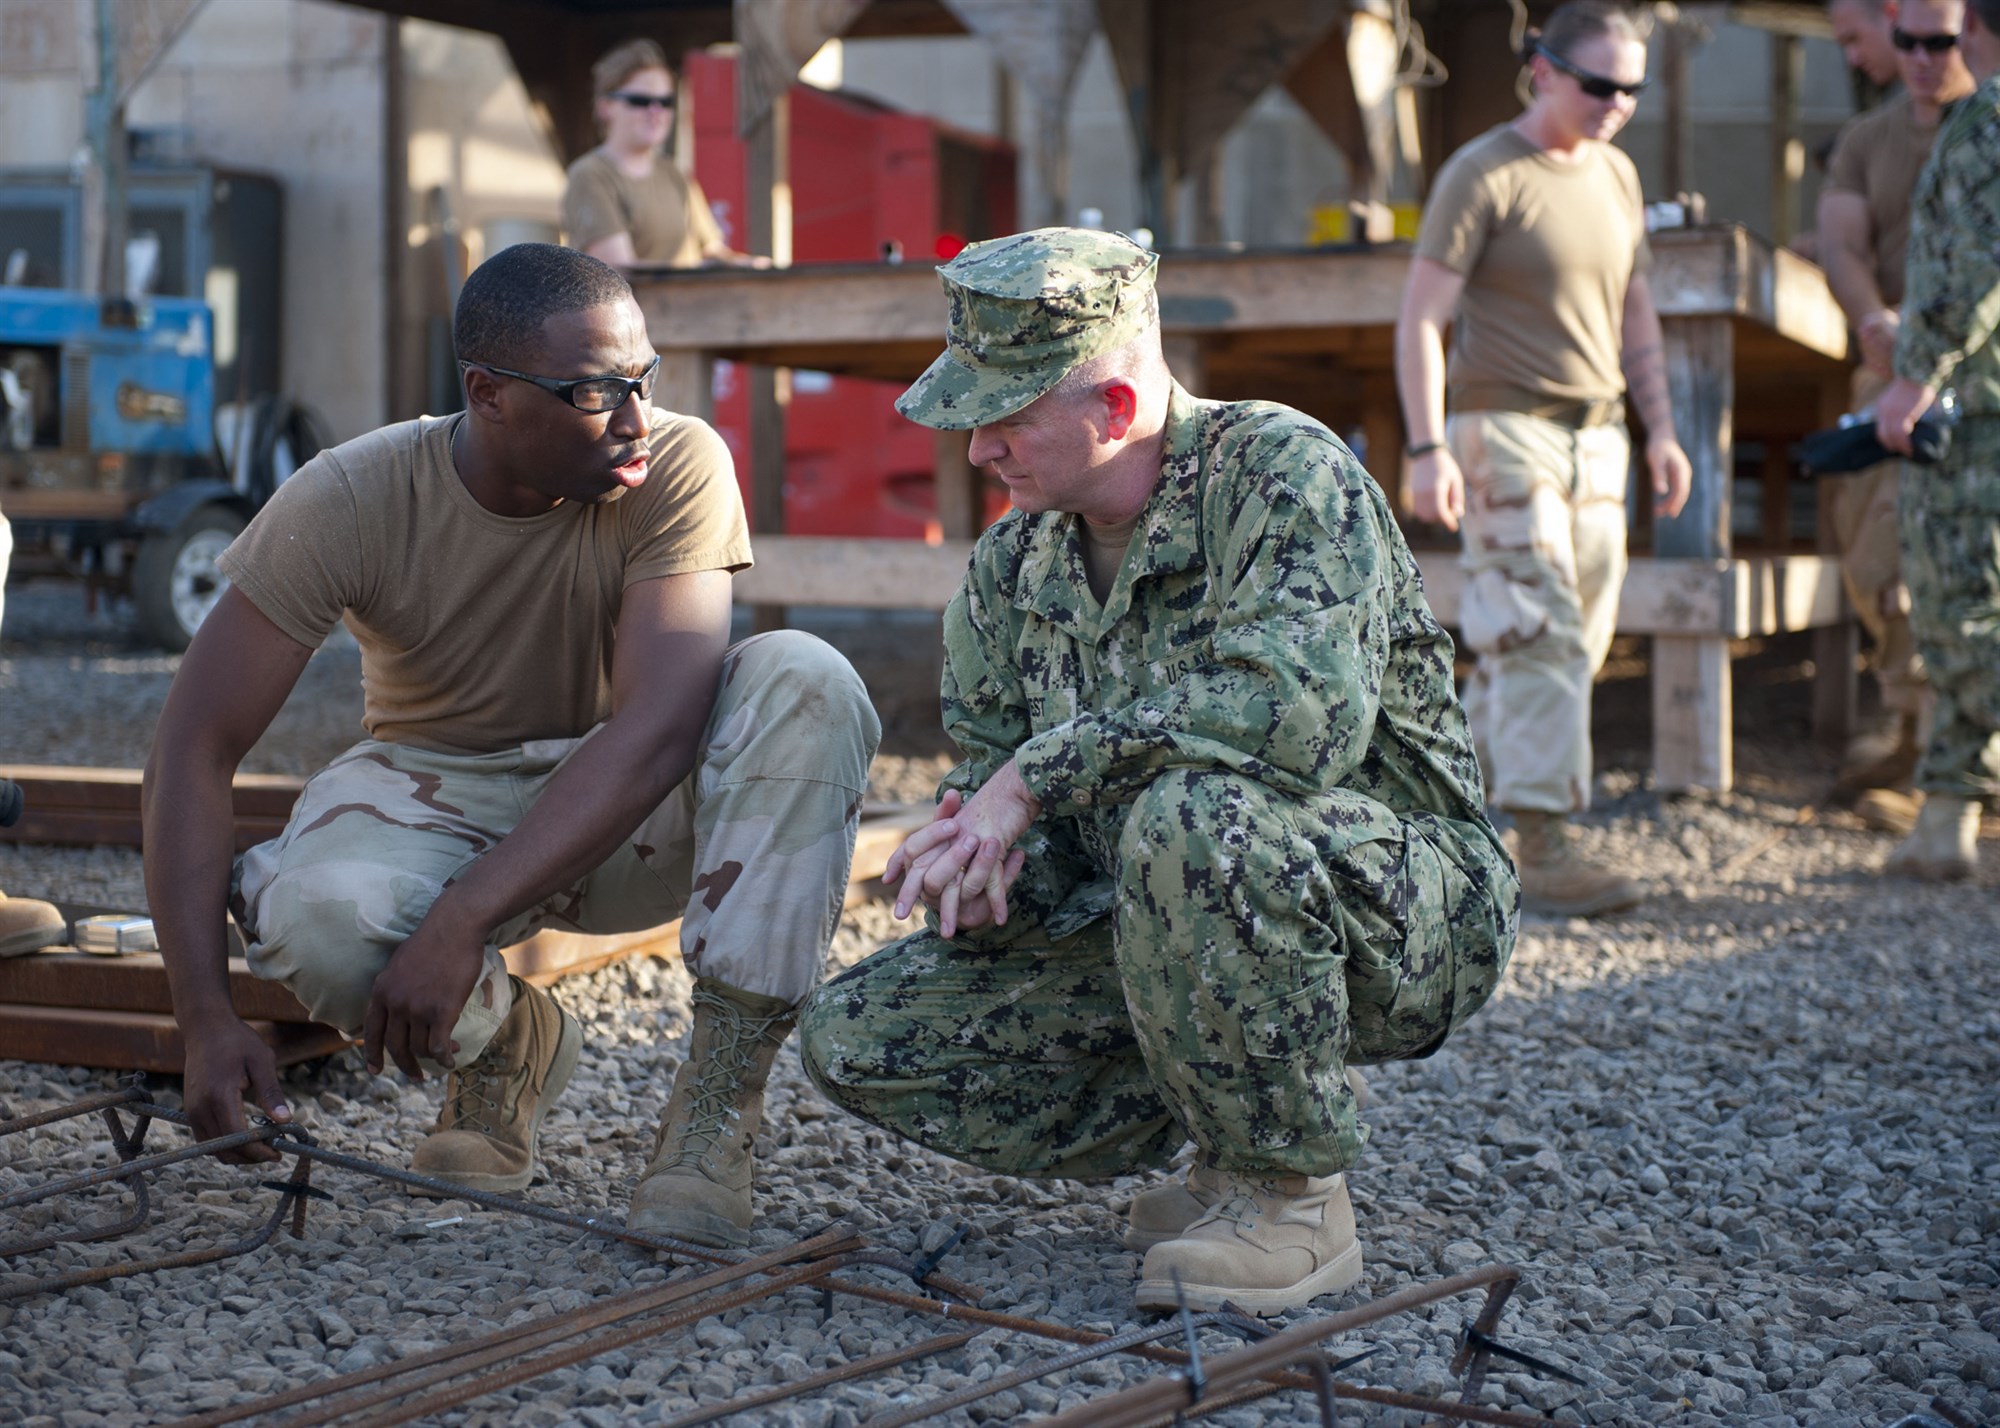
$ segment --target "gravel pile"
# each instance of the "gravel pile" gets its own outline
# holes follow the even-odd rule
[[[1371,1069],[1373,1142],[1350,1182],[1369,1260],[1359,1292],[1316,1305],[1322,1312],[1494,1260],[1523,1265],[1528,1277],[1501,1324],[1506,1342],[1574,1371],[1583,1387],[1513,1371],[1492,1374],[1485,1397],[1587,1423],[1887,1424],[1938,1397],[1974,1421],[2000,1418],[2000,857],[1977,884],[1939,890],[1875,877],[1888,840],[1833,812],[1791,828],[1826,779],[1787,706],[1769,707],[1755,744],[1738,744],[1747,789],[1723,798],[1663,800],[1615,768],[1584,834],[1590,850],[1646,875],[1656,895],[1639,913],[1597,922],[1530,922],[1497,1000],[1435,1059]],[[40,1425],[153,1423],[367,1366],[662,1280],[668,1269],[639,1252],[323,1169],[306,1234],[225,1263],[0,1305],[0,1417]],[[880,1245],[915,1254],[961,1223],[969,1232],[942,1267],[982,1289],[987,1307],[1111,1331],[1132,1325],[1137,1261],[1115,1238],[1125,1202],[1149,1181],[1032,1182],[974,1172],[868,1128],[826,1106],[789,1052],[780,1061],[760,1153],[760,1245],[778,1245],[842,1215]],[[456,1409],[447,1423],[643,1424],[942,1332],[940,1325],[870,1303],[797,1292]],[[538,1202],[619,1215],[686,1042],[689,982],[677,964],[647,960],[567,980],[556,993],[587,1025],[587,1048],[571,1088],[545,1124]],[[0,656],[0,761],[137,762],[168,668],[90,631],[18,638],[15,596]],[[436,1088],[369,1076],[346,1056],[287,1073],[291,1104],[331,1147],[399,1165],[434,1113]],[[206,1163],[161,1172],[157,1223],[129,1238],[46,1253],[10,1267],[46,1273],[236,1237],[270,1206],[258,1172]],[[1055,1346],[987,1332],[963,1349],[738,1421],[830,1428],[1054,1354]],[[1449,1392],[1448,1358],[1475,1301],[1462,1300],[1335,1341],[1339,1352],[1382,1346],[1349,1377],[1407,1391]],[[0,848],[0,887],[94,902],[137,899],[133,854]],[[110,1159],[98,1127],[75,1122],[0,1143],[0,1193]],[[946,1422],[1024,1422],[1154,1371],[1120,1359],[1017,1389]],[[115,1075],[0,1061],[0,1115],[31,1113],[114,1083]],[[268,767],[303,772],[322,721],[351,737],[324,708],[289,708]],[[833,956],[850,963],[897,933],[885,908],[871,903],[846,917]],[[0,1238],[107,1215],[119,1201],[103,1199],[0,1217]],[[939,761],[924,748],[881,761],[879,797],[927,788]],[[1215,1415],[1233,1426],[1316,1422],[1316,1411],[1297,1394]],[[333,702],[352,652],[316,658],[309,701]],[[23,691],[68,701],[76,717],[16,719]],[[1415,1423],[1414,1416],[1350,1411],[1350,1421]]]

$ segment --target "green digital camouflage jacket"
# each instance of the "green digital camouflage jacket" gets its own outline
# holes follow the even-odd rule
[[[1416,566],[1379,489],[1344,445],[1319,423],[1279,404],[1201,402],[1173,389],[1161,477],[1103,606],[1088,591],[1075,515],[1012,513],[981,536],[964,584],[945,613],[944,723],[966,757],[945,782],[970,794],[1013,757],[1043,812],[1021,844],[1029,858],[1009,905],[1061,938],[1107,913],[1123,806],[1161,771],[1185,766],[1228,769],[1300,798],[1348,788],[1379,804],[1383,821],[1421,812],[1460,826],[1451,836],[1481,860],[1506,860],[1484,815],[1481,777],[1453,679],[1453,645],[1429,609]],[[1400,842],[1400,827],[1373,833]]]
[[[2000,75],[1995,75],[1949,111],[1913,194],[1905,299],[1895,362],[1897,374],[1935,388],[1955,387],[1965,416],[2000,416]]]

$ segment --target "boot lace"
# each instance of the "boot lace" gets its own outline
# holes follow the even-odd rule
[[[702,1164],[741,1114],[732,1103],[752,1068],[757,1047],[773,1028],[789,1021],[789,1011],[763,1018],[747,1015],[725,999],[703,988],[697,988],[692,996],[695,1009],[707,1007],[714,1019],[715,1036],[701,1066],[688,1068],[694,1075],[677,1143],[669,1153],[665,1143],[670,1126],[663,1126],[656,1169]]]
[[[504,1119],[508,1108],[516,1105],[529,1080],[535,1059],[532,1054],[524,1056],[518,1064],[510,1066],[497,1056],[483,1054],[469,1066],[451,1073],[448,1098],[439,1118],[438,1129],[459,1128],[492,1134],[498,1121]]]

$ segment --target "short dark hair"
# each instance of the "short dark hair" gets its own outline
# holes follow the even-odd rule
[[[1996,35],[2000,35],[2000,0],[1966,0],[1968,10],[1976,15],[1983,27]]]
[[[529,364],[537,357],[543,322],[555,315],[624,303],[633,297],[628,281],[612,266],[571,248],[545,243],[518,243],[500,250],[475,269],[464,282],[455,310],[453,338],[457,359],[509,366]]]
[[[1520,56],[1524,64],[1532,61],[1538,47],[1565,59],[1571,58],[1578,43],[1606,36],[1646,44],[1647,28],[1625,5],[1604,0],[1569,0],[1553,11],[1540,29],[1527,31]]]

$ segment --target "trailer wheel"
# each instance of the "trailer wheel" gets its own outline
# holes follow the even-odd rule
[[[141,542],[133,567],[132,585],[140,629],[150,639],[173,653],[185,650],[205,617],[229,584],[215,562],[245,526],[244,518],[225,506],[212,504],[197,508],[172,531],[150,535]]]

